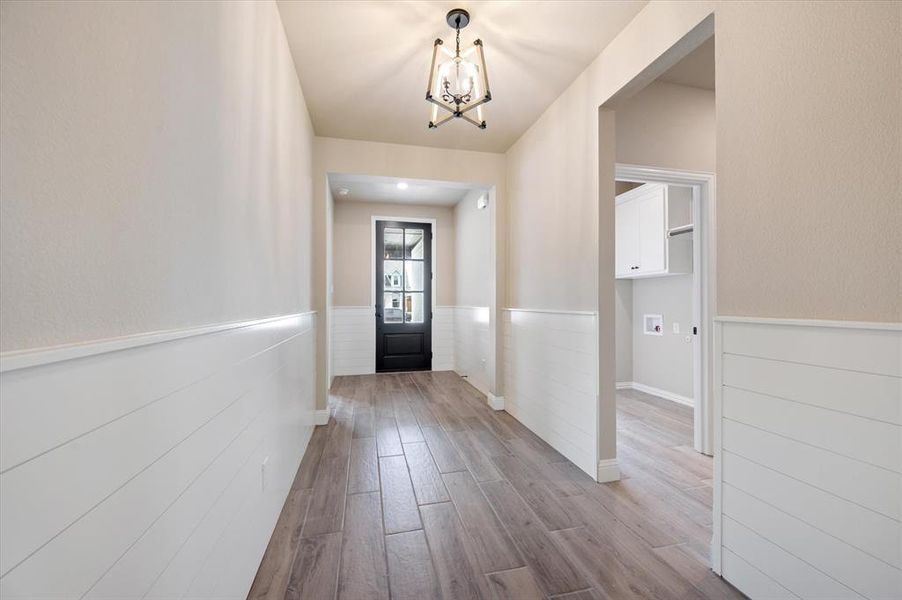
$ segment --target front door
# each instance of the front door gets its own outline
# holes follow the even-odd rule
[[[376,221],[376,303],[375,308],[376,330],[376,372],[431,369],[432,279],[432,233],[430,224],[386,221]]]

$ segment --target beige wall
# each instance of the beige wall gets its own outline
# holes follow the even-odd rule
[[[492,289],[491,280],[493,272],[492,231],[492,214],[489,206],[483,209],[477,209],[477,200],[482,196],[488,197],[488,190],[473,190],[454,207],[456,272],[455,303],[460,306],[477,307],[490,306]]]
[[[592,261],[597,237],[592,222],[598,195],[598,106],[608,103],[619,108],[636,89],[665,71],[676,59],[670,48],[714,11],[717,37],[717,145],[718,313],[760,316],[892,321],[902,321],[902,235],[902,211],[899,207],[902,152],[902,80],[902,3],[884,2],[757,3],[753,2],[651,2],[507,152],[510,205],[510,304],[541,308],[592,310],[596,307],[596,269]]]
[[[715,93],[708,90],[656,81],[621,103],[616,112],[616,156],[619,163],[632,164],[694,171],[715,172],[716,166],[715,150],[716,128]]]
[[[718,310],[719,314],[902,322],[902,101],[902,2],[727,3],[717,8],[718,282]]]
[[[368,306],[372,304],[373,283],[372,276],[373,256],[372,217],[379,216],[436,219],[434,234],[436,249],[433,258],[433,268],[436,275],[436,291],[435,306],[449,306],[455,304],[455,223],[453,207],[429,206],[411,204],[335,201],[333,216],[333,306]]]
[[[311,189],[312,129],[276,7],[271,3],[47,3],[3,2],[0,6],[0,78],[3,88],[0,105],[0,320],[3,350],[14,350],[305,311],[311,309]]]

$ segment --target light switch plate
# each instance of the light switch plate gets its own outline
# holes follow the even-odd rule
[[[673,333],[675,334],[679,334],[680,332],[680,326],[678,322],[674,322],[672,325]]]

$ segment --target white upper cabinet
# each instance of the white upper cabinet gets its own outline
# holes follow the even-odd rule
[[[692,223],[692,193],[689,187],[660,184],[645,184],[617,196],[615,208],[615,273],[617,278],[637,278],[692,273],[692,233],[670,236],[667,231]]]

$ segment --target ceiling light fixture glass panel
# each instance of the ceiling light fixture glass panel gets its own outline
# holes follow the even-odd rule
[[[487,128],[482,112],[482,106],[492,99],[489,87],[482,40],[476,39],[471,47],[462,52],[460,46],[460,30],[469,24],[469,13],[462,9],[453,9],[446,16],[447,23],[456,31],[456,41],[454,53],[444,46],[444,42],[440,39],[435,40],[426,100],[432,104],[431,118],[428,124],[429,128],[436,128],[453,118],[460,118],[482,129]]]

